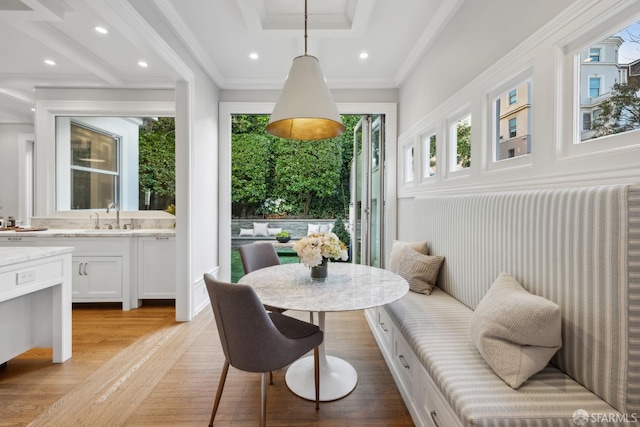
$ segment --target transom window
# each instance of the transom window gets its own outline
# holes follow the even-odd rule
[[[453,171],[457,171],[469,168],[471,164],[471,115],[470,114],[455,122],[451,128],[452,140],[452,152],[453,152],[451,170]]]
[[[529,154],[531,153],[531,81],[526,81],[504,92],[494,100],[495,130],[494,161],[498,161]]]
[[[432,134],[429,136],[425,136],[423,140],[422,152],[423,154],[423,164],[422,168],[423,172],[423,177],[426,178],[435,175],[436,171],[436,134]]]
[[[640,81],[637,76],[640,70],[640,51],[637,44],[640,39],[640,20],[600,40],[596,40],[591,46],[586,46],[577,53],[580,77],[578,98],[580,102],[575,114],[580,120],[580,138],[575,142],[581,142],[609,135],[627,132],[640,129],[640,116],[638,108],[640,104]]]

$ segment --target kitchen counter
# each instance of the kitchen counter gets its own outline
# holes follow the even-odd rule
[[[119,229],[102,229],[98,230],[92,229],[50,229],[42,231],[13,231],[15,230],[0,231],[0,237],[171,237],[175,236],[175,229]]]

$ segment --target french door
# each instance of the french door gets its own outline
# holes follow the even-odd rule
[[[384,263],[384,210],[385,205],[384,190],[384,115],[363,115],[354,131],[354,152],[351,170],[351,185],[350,222],[352,249],[352,262],[367,265],[382,267]]]

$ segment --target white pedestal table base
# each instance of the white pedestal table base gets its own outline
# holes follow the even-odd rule
[[[344,397],[353,391],[356,386],[358,377],[355,368],[348,362],[338,357],[325,355],[324,341],[319,347],[320,385],[320,401],[333,401]],[[285,375],[285,380],[288,387],[293,393],[305,399],[315,401],[314,362],[313,356],[307,356],[298,360],[289,366]],[[320,312],[318,316],[320,329],[324,331],[325,316],[325,312]]]

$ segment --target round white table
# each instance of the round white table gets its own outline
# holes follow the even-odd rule
[[[374,267],[347,263],[330,263],[328,277],[325,282],[312,281],[310,277],[310,269],[301,263],[280,265],[260,269],[242,277],[239,282],[253,287],[263,304],[285,309],[303,311],[318,312],[318,321],[320,329],[324,331],[326,312],[360,310],[390,303],[404,296],[410,290],[406,280],[392,272]],[[349,362],[338,357],[326,355],[324,342],[319,346],[320,366],[320,401],[337,400],[349,394],[357,385],[357,372]],[[293,363],[286,372],[285,380],[290,390],[300,397],[315,401],[313,356],[307,356]]]

